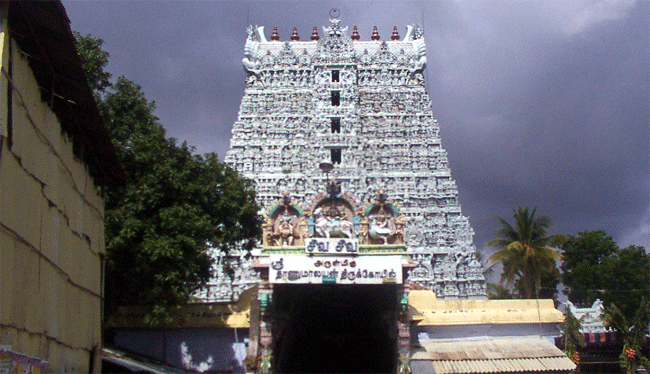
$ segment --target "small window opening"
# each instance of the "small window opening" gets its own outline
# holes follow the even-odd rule
[[[331,118],[331,133],[340,133],[341,127],[340,118]]]
[[[339,82],[339,70],[332,70],[331,73],[331,81],[334,82]]]
[[[341,149],[331,149],[331,160],[332,164],[340,164],[341,162]]]
[[[340,104],[340,92],[338,91],[332,91],[331,94],[331,102],[332,106],[339,106]]]

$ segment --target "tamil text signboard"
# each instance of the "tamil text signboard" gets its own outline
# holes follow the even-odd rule
[[[369,284],[402,283],[402,271],[401,256],[358,256],[354,257],[340,256],[331,256],[277,255],[270,255],[269,279],[270,283],[294,284],[320,284],[325,283],[348,284]]]
[[[339,238],[311,238],[306,242],[305,249],[306,254],[318,254],[343,255],[347,254],[350,255],[359,253],[359,243],[357,239]]]

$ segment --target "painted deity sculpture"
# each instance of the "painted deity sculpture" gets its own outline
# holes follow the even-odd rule
[[[318,208],[314,211],[315,225],[315,230],[317,234],[317,237],[326,237],[324,238],[337,237],[354,238],[355,236],[353,224],[344,215],[340,213],[336,207],[332,207],[326,211],[322,208]]]
[[[336,190],[330,190],[326,193],[319,194],[306,209],[295,203],[286,193],[282,199],[273,203],[265,215],[266,223],[263,227],[263,247],[271,247],[304,246],[308,238],[338,238],[359,239],[360,244],[369,245],[404,244],[403,240],[404,234],[402,220],[394,203],[386,201],[385,194],[381,193],[383,206],[369,203],[365,209],[359,209],[355,200],[349,194],[343,195]]]

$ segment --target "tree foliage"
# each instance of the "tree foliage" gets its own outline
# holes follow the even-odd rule
[[[578,319],[572,313],[570,308],[567,308],[563,324],[561,328],[562,335],[561,336],[561,343],[563,350],[572,361],[577,364],[579,363],[579,357],[578,348],[587,346],[584,338],[580,331],[582,320],[584,316]]]
[[[493,262],[500,262],[504,268],[500,279],[507,284],[513,284],[521,289],[525,298],[536,298],[542,285],[542,281],[545,277],[557,274],[555,261],[560,258],[560,254],[551,247],[559,245],[565,239],[565,235],[549,235],[548,231],[552,224],[551,220],[545,215],[536,217],[536,207],[531,212],[528,207],[520,207],[513,211],[514,226],[499,216],[494,217],[501,225],[493,232],[498,238],[488,241],[486,245],[500,249],[488,259]]]
[[[631,319],[641,307],[643,298],[650,294],[650,256],[646,251],[644,247],[632,245],[632,246],[617,250],[614,254],[604,259],[604,269],[605,273],[601,275],[605,281],[605,286],[602,300],[606,307],[614,303],[623,314]]]
[[[563,257],[562,274],[565,285],[569,287],[568,297],[570,301],[580,305],[590,305],[597,299],[601,299],[605,306],[604,321],[607,326],[616,330],[618,339],[623,342],[623,349],[619,357],[622,368],[628,373],[634,373],[640,365],[650,370],[650,362],[641,353],[641,346],[647,333],[650,320],[650,304],[646,298],[650,291],[650,256],[643,247],[634,245],[620,249],[611,237],[602,230],[581,232],[563,245]]]
[[[625,372],[631,374],[636,372],[639,366],[643,366],[645,369],[650,370],[650,360],[642,355],[641,348],[648,333],[648,326],[650,323],[650,304],[646,298],[640,298],[639,308],[631,315],[627,316],[617,307],[615,303],[611,303],[605,310],[604,319],[605,324],[617,331],[617,338],[623,342],[623,348],[619,358],[620,363]]]
[[[102,93],[111,86],[110,78],[111,74],[105,70],[109,57],[109,53],[101,49],[104,42],[102,39],[93,37],[89,35],[83,36],[75,31],[74,34],[77,45],[77,50],[82,61],[83,69],[90,87],[96,97]]]
[[[114,85],[107,80],[111,76],[104,71],[109,54],[101,50],[102,41],[89,35],[83,36],[77,34],[78,50],[90,83],[93,88],[120,160],[130,181],[125,188],[105,190],[106,211],[105,216],[106,254],[106,311],[109,316],[119,306],[139,305],[148,307],[150,313],[145,317],[150,324],[165,322],[171,308],[187,302],[191,294],[205,284],[211,273],[212,260],[207,249],[214,247],[226,252],[237,246],[249,250],[259,238],[261,224],[252,183],[242,178],[230,167],[220,162],[215,154],[196,155],[193,148],[184,143],[178,145],[174,139],[166,137],[165,129],[154,115],[155,104],[147,100],[140,86],[120,76]]]
[[[563,283],[571,289],[568,296],[571,301],[576,304],[585,306],[593,304],[594,301],[600,297],[599,290],[603,289],[606,285],[603,277],[597,275],[605,273],[605,268],[604,259],[616,252],[618,248],[613,239],[601,230],[580,232],[578,236],[572,237],[562,246],[563,260],[561,267],[563,279]]]
[[[561,274],[556,265],[554,260],[553,263],[540,269],[540,285],[537,291],[536,297],[544,299],[550,299],[557,300],[557,293],[558,285],[560,284]],[[525,285],[524,278],[520,278],[515,284],[515,287],[519,295],[525,295]]]
[[[563,263],[561,267],[563,282],[568,288],[568,297],[573,303],[584,306],[591,305],[597,299],[601,299],[606,306],[616,303],[618,309],[630,319],[639,307],[641,298],[650,293],[650,257],[643,247],[635,246],[620,249],[612,238],[602,230],[580,232],[577,236],[572,237],[562,246],[563,256]]]
[[[495,299],[499,300],[506,299],[512,299],[516,296],[512,294],[508,288],[500,284],[496,283],[487,282],[486,286],[486,293],[488,299]]]

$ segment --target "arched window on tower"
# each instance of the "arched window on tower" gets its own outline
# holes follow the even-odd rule
[[[331,150],[330,148],[331,154],[331,160],[332,164],[340,164],[341,162],[341,149],[339,148],[332,148]]]
[[[340,91],[331,91],[331,105],[334,106],[339,106],[340,104]]]
[[[332,70],[331,73],[331,82],[339,82],[339,70]]]
[[[331,133],[340,133],[341,131],[341,123],[340,118],[336,117],[332,117],[331,119],[330,117],[331,125]]]

